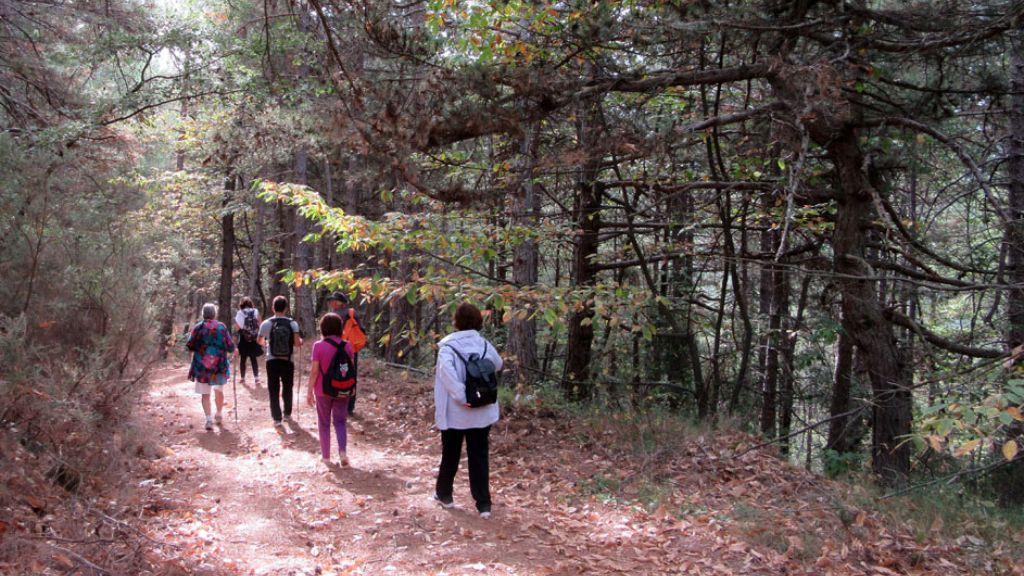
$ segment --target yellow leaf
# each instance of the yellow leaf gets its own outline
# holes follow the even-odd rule
[[[1017,444],[1015,440],[1010,440],[1004,444],[1002,448],[1002,452],[1004,456],[1007,460],[1013,460],[1016,456],[1019,449]]]
[[[1022,415],[1021,410],[1017,407],[1010,407],[1005,410],[1015,420],[1020,421],[1024,421],[1024,415]]]
[[[933,435],[929,435],[926,439],[933,450],[937,452],[942,452],[942,440],[940,437]]]
[[[971,452],[975,449],[980,445],[981,441],[980,439],[976,439],[968,442],[962,445],[955,451],[954,455],[958,457],[962,456]]]

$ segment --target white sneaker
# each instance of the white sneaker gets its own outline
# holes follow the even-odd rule
[[[221,413],[217,413],[214,418],[214,422],[218,425],[221,425],[223,420],[222,415]]]
[[[489,519],[491,516],[491,512],[489,511],[483,511],[479,513],[480,518],[485,519]]]
[[[435,492],[433,499],[440,504],[442,508],[449,509],[456,507],[453,499],[445,500],[441,499]]]
[[[205,428],[207,431],[211,431],[214,429],[214,425],[212,417],[208,416],[207,415],[205,424]]]

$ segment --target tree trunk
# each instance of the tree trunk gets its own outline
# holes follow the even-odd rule
[[[1010,217],[1005,234],[1007,258],[1006,274],[1010,289],[1007,295],[1007,345],[1011,350],[1024,344],[1024,34],[1017,32],[1013,40],[1011,58],[1011,92],[1007,154],[1007,190]],[[993,484],[1002,506],[1015,507],[1024,502],[1024,457],[1019,457],[995,475]],[[1024,426],[1014,422],[1005,433],[1004,440],[1018,438],[1024,431]],[[1002,458],[998,453],[993,457]]]
[[[831,400],[829,430],[826,448],[841,454],[855,452],[854,435],[849,434],[854,419],[852,415],[845,414],[852,409],[851,394],[853,387],[854,349],[853,340],[844,332],[839,334],[837,345],[833,387]]]
[[[883,314],[883,305],[878,299],[874,272],[864,259],[867,229],[874,215],[870,182],[864,171],[865,160],[856,140],[857,135],[850,130],[829,142],[827,149],[837,169],[837,178],[842,191],[837,204],[836,223],[832,240],[836,281],[842,296],[843,328],[862,352],[872,389],[873,402],[872,467],[882,484],[891,486],[903,483],[910,472],[910,445],[905,441],[911,430],[912,418],[911,373],[898,345],[893,327]]]
[[[784,312],[782,325],[779,337],[780,352],[782,359],[780,394],[779,427],[779,436],[783,438],[779,448],[782,454],[788,455],[791,441],[790,435],[793,419],[795,399],[795,356],[797,337],[801,330],[808,297],[810,282],[809,276],[803,279],[795,318],[790,322],[788,307],[788,300],[790,287],[789,272],[783,270],[782,289],[785,300],[783,304]]]
[[[254,301],[254,305],[259,305],[262,311],[266,314],[267,308],[265,298],[262,298],[260,257],[263,243],[263,223],[265,207],[265,203],[261,200],[257,199],[254,206],[252,250],[250,264],[250,276],[249,280],[248,295],[252,298],[256,300],[259,294],[259,304]]]
[[[232,309],[232,286],[234,267],[234,249],[235,241],[234,214],[229,210],[234,199],[234,195],[237,185],[237,177],[234,169],[229,169],[224,182],[224,197],[222,203],[223,212],[221,217],[222,241],[221,276],[218,303],[218,319],[226,325],[231,327]]]
[[[576,288],[592,287],[597,279],[593,265],[593,258],[597,253],[599,245],[598,235],[601,228],[601,202],[602,192],[600,184],[597,180],[601,158],[593,156],[598,133],[599,104],[592,104],[578,126],[578,136],[581,149],[588,155],[580,172],[576,209],[576,221],[579,237],[574,248],[574,260],[573,278]],[[569,316],[566,357],[562,387],[567,396],[577,398],[589,396],[591,392],[591,350],[594,334],[592,323],[594,312],[591,304],[584,301],[580,308]]]
[[[779,358],[776,335],[779,329],[780,318],[778,302],[780,298],[778,276],[781,272],[775,261],[770,261],[761,268],[759,304],[763,324],[767,324],[767,328],[762,335],[758,353],[759,365],[761,369],[761,403],[760,426],[762,433],[767,437],[772,438],[776,436],[776,419]],[[765,230],[761,232],[760,247],[762,255],[775,254],[778,248],[779,236],[776,230]],[[762,201],[763,210],[769,206],[770,195],[766,193]]]
[[[292,315],[299,323],[303,338],[310,338],[316,333],[311,284],[303,281],[295,284],[295,308]],[[294,245],[292,268],[297,274],[301,274],[310,268],[311,246],[302,239],[309,233],[309,221],[296,210],[294,216],[294,227],[292,236]],[[295,183],[304,185],[308,183],[308,154],[304,148],[300,148],[293,153]]]
[[[517,385],[525,385],[535,376],[539,368],[537,355],[536,322],[533,318],[519,319],[514,313],[509,323],[509,351],[516,360],[511,377]],[[536,225],[539,205],[533,181],[534,149],[534,127],[528,127],[520,143],[520,152],[523,158],[522,183],[512,201],[512,225],[517,226],[531,227]],[[538,245],[533,239],[529,239],[515,247],[512,270],[513,282],[518,289],[528,289],[538,281]]]
[[[290,217],[293,212],[281,202],[277,202],[275,209],[275,214],[277,222],[277,227],[280,233],[280,239],[277,243],[277,249],[275,255],[273,268],[274,274],[271,284],[271,297],[280,295],[288,297],[288,286],[284,283],[281,271],[287,269],[287,262],[291,259],[287,256],[291,254],[292,240],[292,234],[294,219]]]
[[[1006,269],[1009,284],[1013,287],[1008,291],[1008,321],[1007,340],[1010,348],[1024,344],[1024,57],[1022,45],[1024,41],[1019,39],[1014,44],[1011,59],[1011,102],[1007,157],[1008,199],[1010,218],[1005,234],[1008,254]]]

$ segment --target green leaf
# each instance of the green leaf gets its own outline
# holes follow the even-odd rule
[[[558,322],[558,316],[556,311],[552,308],[548,308],[544,313],[544,318],[547,323],[551,326],[555,326]]]

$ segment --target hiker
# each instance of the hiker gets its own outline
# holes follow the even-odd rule
[[[347,429],[348,397],[342,396],[332,396],[326,393],[324,379],[328,376],[335,356],[341,346],[348,358],[352,360],[350,377],[353,381],[348,396],[355,394],[355,369],[354,361],[355,353],[352,345],[342,339],[343,322],[340,315],[333,313],[327,313],[321,318],[319,326],[321,337],[312,347],[309,381],[306,401],[311,406],[316,405],[319,437],[323,464],[330,465],[330,429],[333,422],[338,445],[339,465],[348,466],[347,450]]]
[[[259,312],[254,306],[250,297],[246,296],[240,300],[239,307],[234,320],[238,331],[237,348],[236,353],[240,356],[239,367],[239,372],[241,380],[244,386],[246,379],[246,359],[250,361],[252,368],[254,386],[259,384],[259,371],[257,358],[263,355],[263,348],[257,341],[261,319]]]
[[[353,361],[358,367],[358,354],[366,342],[366,335],[357,319],[353,308],[347,307],[348,299],[346,295],[340,291],[335,291],[327,297],[325,301],[330,311],[343,319],[343,325],[341,336],[353,346],[354,352]],[[349,395],[347,409],[348,415],[353,415],[356,402],[356,393]]]
[[[283,427],[282,418],[291,421],[293,397],[294,365],[291,358],[295,348],[302,345],[298,323],[286,315],[289,305],[286,297],[279,295],[272,300],[274,316],[264,321],[260,326],[257,341],[260,346],[267,346],[268,356],[266,361],[267,387],[269,395],[271,416],[276,427]],[[281,396],[283,396],[284,413],[281,409]]]
[[[442,455],[439,467],[434,498],[445,508],[453,508],[453,486],[461,455],[463,438],[465,439],[469,473],[470,490],[481,518],[490,518],[492,504],[489,489],[489,429],[499,418],[499,408],[497,402],[473,408],[468,405],[466,394],[466,366],[461,358],[470,358],[474,354],[493,362],[495,370],[501,370],[503,362],[495,347],[478,333],[484,324],[481,312],[473,304],[463,303],[456,309],[453,319],[455,331],[440,341],[434,382],[435,424],[441,432]]]
[[[201,394],[201,402],[206,417],[205,430],[213,430],[214,421],[218,425],[222,425],[222,410],[224,403],[223,387],[230,377],[230,363],[229,354],[235,350],[235,344],[227,327],[222,323],[216,320],[218,309],[215,304],[207,303],[202,306],[202,320],[193,327],[186,343],[186,348],[194,353],[188,375],[189,380],[194,381],[196,393]],[[215,395],[216,415],[211,418],[210,392],[212,388]]]

